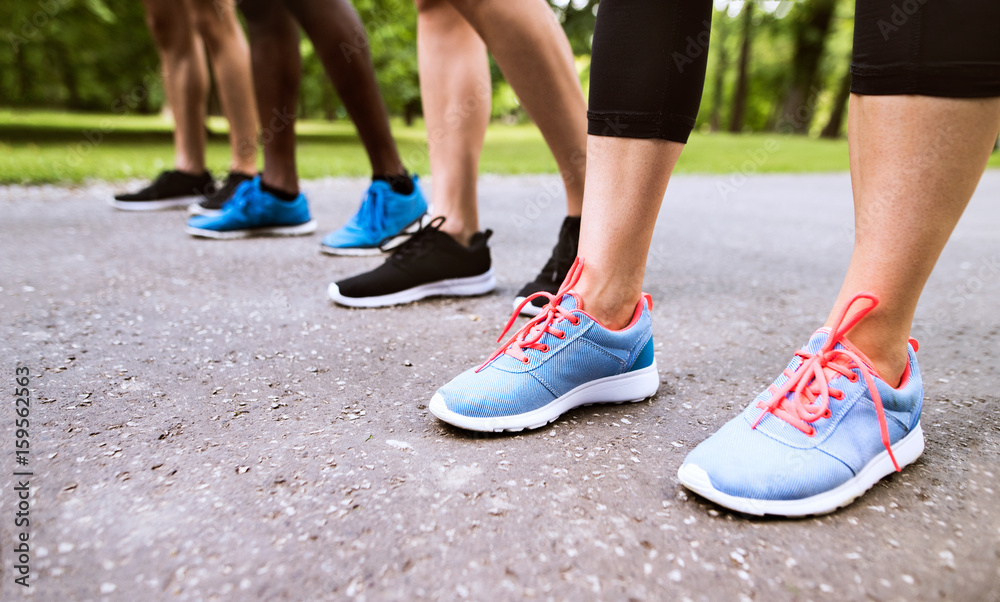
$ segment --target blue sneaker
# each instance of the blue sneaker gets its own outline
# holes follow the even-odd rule
[[[572,408],[592,403],[642,401],[657,392],[659,380],[653,349],[649,295],[643,294],[628,327],[618,331],[607,329],[583,310],[580,298],[572,291],[583,267],[583,259],[577,259],[557,295],[541,292],[528,296],[521,304],[529,303],[537,295],[544,295],[550,302],[479,368],[468,370],[437,391],[430,402],[429,409],[439,419],[455,426],[476,431],[516,431],[544,426]],[[517,307],[500,338],[509,330],[520,311]]]
[[[917,343],[911,339],[908,347],[909,361],[900,385],[895,389],[880,378],[868,359],[843,336],[852,326],[879,303],[875,296],[862,292],[847,305],[834,328],[818,330],[769,388],[761,393],[743,412],[690,452],[677,473],[683,486],[716,503],[736,511],[756,515],[803,516],[828,513],[852,502],[885,476],[915,461],[925,448],[920,421],[923,391],[916,355]],[[844,324],[845,312],[860,298],[873,302]]]
[[[301,192],[294,201],[283,201],[262,190],[260,186],[260,176],[239,184],[230,200],[224,204],[218,216],[193,216],[188,221],[187,232],[194,236],[221,239],[231,239],[258,236],[291,236],[312,234],[316,229],[316,222],[311,219],[307,200]]]
[[[412,175],[414,190],[410,195],[404,195],[393,191],[389,183],[381,180],[372,182],[359,209],[346,225],[324,237],[321,243],[321,250],[326,254],[352,256],[375,255],[391,250],[404,242],[423,225],[422,219],[427,212],[427,204],[419,185],[419,177]]]

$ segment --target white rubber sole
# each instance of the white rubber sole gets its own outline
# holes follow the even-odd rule
[[[483,274],[476,276],[464,278],[448,279],[422,285],[392,294],[360,298],[354,298],[341,295],[336,283],[331,283],[328,288],[328,294],[333,301],[346,306],[367,308],[388,306],[407,303],[432,296],[475,296],[488,293],[495,289],[496,281],[492,268]]]
[[[352,257],[367,256],[377,256],[390,252],[405,242],[424,225],[430,221],[430,214],[425,214],[402,229],[399,233],[375,247],[342,247],[340,248],[321,245],[320,249],[322,253],[335,256],[348,256]]]
[[[155,211],[182,208],[186,208],[193,203],[200,202],[201,196],[186,196],[154,201],[121,201],[111,197],[108,201],[111,206],[119,210],[140,212],[147,211]]]
[[[221,209],[204,209],[199,202],[188,204],[187,209],[188,216],[198,216],[215,217],[221,214]]]
[[[659,377],[655,360],[652,364],[645,368],[624,374],[602,378],[582,384],[546,405],[533,411],[511,416],[493,417],[470,417],[459,414],[447,408],[444,398],[439,393],[435,393],[428,406],[431,413],[442,421],[467,430],[490,432],[515,431],[540,428],[554,421],[567,411],[580,406],[598,403],[614,403],[637,402],[645,400],[655,394],[659,384]]]
[[[365,256],[378,256],[384,254],[383,250],[378,247],[358,248],[338,248],[328,247],[321,244],[320,250],[323,254],[334,256],[360,257]]]
[[[520,311],[520,315],[532,317],[537,316],[543,309],[530,303],[524,306]],[[512,307],[516,309],[519,304],[524,301],[526,297],[519,296],[514,299]]]
[[[292,226],[283,226],[256,228],[248,230],[220,231],[196,228],[188,226],[185,231],[192,236],[224,240],[257,237],[278,237],[308,235],[316,232],[317,224],[313,219],[308,222]]]
[[[866,464],[852,479],[829,491],[799,500],[762,500],[732,496],[719,491],[713,487],[706,471],[694,464],[683,464],[678,471],[678,478],[682,485],[701,496],[729,509],[752,515],[772,515],[790,517],[798,517],[830,513],[849,504],[862,495],[884,477],[896,471],[887,451],[883,451]],[[924,439],[920,423],[905,437],[891,447],[901,469],[914,462],[924,451]]]

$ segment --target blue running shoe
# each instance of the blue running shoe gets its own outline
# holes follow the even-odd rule
[[[419,185],[419,177],[411,175],[414,188],[412,194],[406,195],[395,192],[387,181],[377,180],[372,182],[359,209],[346,225],[324,237],[321,243],[321,250],[326,254],[353,256],[376,255],[399,246],[422,226],[428,209],[427,204]]]
[[[915,461],[925,448],[920,422],[923,392],[916,356],[917,342],[911,338],[908,348],[909,361],[900,385],[894,388],[881,379],[869,360],[845,338],[845,334],[879,302],[874,295],[862,292],[847,304],[834,327],[817,331],[770,387],[761,393],[744,411],[689,453],[677,474],[683,486],[716,503],[736,511],[756,515],[802,516],[829,513],[852,502],[885,476]],[[863,298],[872,303],[843,322],[849,308]]]
[[[230,239],[260,236],[291,236],[312,234],[316,229],[316,222],[311,219],[307,200],[301,192],[294,201],[284,201],[261,189],[260,184],[260,177],[256,176],[252,180],[241,183],[236,189],[231,199],[224,204],[218,216],[194,216],[189,219],[187,232],[194,236],[221,239]]]
[[[615,403],[642,401],[657,392],[659,380],[653,349],[650,309],[652,297],[643,293],[628,327],[617,331],[607,329],[583,310],[581,299],[572,291],[583,269],[583,259],[578,257],[557,295],[540,292],[528,296],[521,304],[529,303],[538,295],[544,295],[550,302],[479,368],[468,370],[437,391],[430,402],[429,409],[439,419],[455,426],[476,431],[517,431],[544,426],[572,408],[593,403]],[[500,338],[508,331],[520,312],[517,307]]]

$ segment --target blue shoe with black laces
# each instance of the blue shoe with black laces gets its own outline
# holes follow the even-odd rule
[[[316,231],[316,222],[311,219],[306,197],[301,193],[292,201],[284,201],[261,189],[259,176],[238,185],[231,199],[224,204],[220,214],[215,216],[193,216],[188,221],[187,232],[193,236],[220,239],[230,239],[260,236],[288,236],[307,235]]]
[[[357,212],[343,227],[325,236],[321,243],[321,250],[326,254],[354,256],[377,255],[400,245],[421,227],[428,207],[419,185],[419,178],[412,174],[413,192],[405,195],[394,191],[388,181],[376,180],[371,183]]]
[[[879,303],[874,295],[861,293],[848,304],[833,328],[817,330],[805,347],[799,350],[784,372],[743,411],[688,454],[677,474],[682,485],[725,508],[756,515],[801,516],[829,513],[854,501],[881,479],[915,461],[925,448],[920,421],[923,392],[914,339],[908,346],[908,364],[897,388],[885,383],[866,356],[844,337],[852,326]],[[855,313],[845,325],[844,318],[850,306],[864,298],[873,303]]]
[[[464,429],[479,431],[516,431],[544,426],[573,408],[586,404],[641,401],[655,394],[659,381],[653,347],[649,295],[643,294],[628,326],[620,330],[608,329],[584,311],[581,299],[573,290],[583,268],[583,259],[577,259],[556,295],[540,292],[528,296],[521,304],[529,303],[537,296],[546,296],[550,302],[479,368],[466,371],[438,390],[429,403],[429,411],[443,421]],[[501,337],[507,332],[521,311],[518,306]]]

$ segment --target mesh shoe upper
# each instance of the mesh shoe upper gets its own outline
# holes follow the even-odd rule
[[[307,223],[311,219],[307,200],[301,192],[293,202],[283,201],[260,189],[260,181],[259,176],[239,185],[231,200],[227,202],[218,216],[192,216],[187,223],[192,228],[218,231],[222,232],[279,226],[290,226]]]
[[[396,235],[421,217],[427,210],[427,204],[419,185],[419,179],[415,174],[412,178],[414,188],[412,194],[406,195],[395,192],[387,181],[376,180],[371,183],[359,209],[344,226],[323,238],[322,245],[334,248],[375,248],[383,241]]]
[[[134,193],[126,193],[115,195],[115,199],[119,201],[151,201],[210,194],[215,191],[215,183],[208,171],[201,174],[191,174],[174,170],[168,170],[159,174],[156,179],[146,187]]]
[[[468,249],[439,229],[444,219],[439,217],[418,231],[404,243],[380,266],[371,271],[336,282],[340,293],[346,297],[361,298],[388,295],[424,284],[455,278],[465,278],[483,274],[490,270],[491,262],[488,241],[492,234],[490,230],[475,234]]]
[[[468,417],[494,417],[518,415],[537,410],[586,383],[644,368],[653,364],[652,323],[649,312],[650,298],[645,294],[637,306],[631,323],[623,330],[609,330],[580,308],[580,298],[570,291],[550,300],[541,314],[527,323],[521,330],[480,367],[462,373],[438,391],[449,411]],[[515,315],[508,324],[508,329],[518,313],[515,309]]]
[[[830,395],[826,412],[804,425],[808,432],[796,427],[797,410],[771,409],[774,393],[805,368],[803,355],[797,354],[785,371],[742,412],[692,451],[683,463],[696,465],[707,473],[713,487],[722,493],[737,497],[764,500],[797,500],[829,491],[851,479],[873,458],[887,449],[880,434],[879,404],[883,409],[889,443],[894,445],[918,425],[922,403],[923,390],[914,348],[908,346],[909,364],[900,387],[894,388],[883,381],[865,361],[860,364],[833,358],[842,370],[824,367]],[[831,335],[829,329],[816,332],[800,353],[808,357],[819,354]],[[848,351],[865,359],[847,340],[840,337],[833,347],[835,352]],[[819,391],[821,387],[814,378],[805,383],[802,390],[807,397],[814,397],[807,407],[814,407],[817,400],[808,390]],[[871,376],[880,403],[876,404],[863,372]],[[783,397],[789,401],[795,394],[794,390]]]
[[[210,194],[206,194],[204,200],[199,203],[203,209],[212,210],[219,210],[233,197],[240,184],[251,181],[256,176],[233,171],[229,173],[223,185]]]

